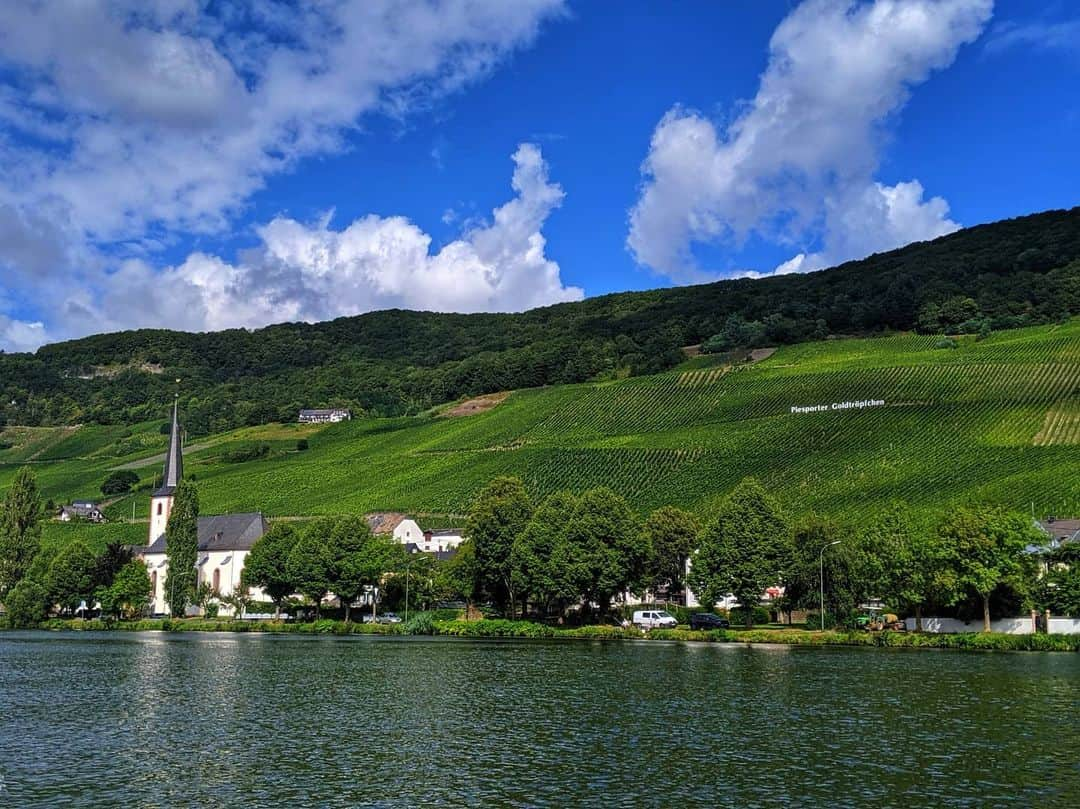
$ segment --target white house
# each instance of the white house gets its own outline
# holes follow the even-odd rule
[[[89,501],[73,501],[71,505],[62,506],[59,511],[58,518],[61,521],[68,522],[79,519],[97,523],[101,523],[107,521],[104,515],[100,510],[96,503]]]
[[[198,521],[197,584],[209,583],[220,596],[230,595],[238,586],[246,557],[255,543],[266,531],[266,521],[261,513],[241,513],[239,514],[201,516]],[[173,504],[176,488],[183,477],[183,463],[178,409],[175,403],[169,447],[166,455],[162,486],[152,494],[148,545],[138,550],[137,554],[147,566],[152,584],[151,611],[155,614],[169,613],[167,601],[168,569],[165,529]],[[259,588],[252,588],[251,595],[254,600],[268,600]],[[222,611],[227,615],[231,609],[222,605]]]
[[[442,553],[456,550],[464,540],[461,529],[426,529],[423,535],[425,540],[417,545],[421,551],[432,553]]]
[[[408,546],[414,546],[415,550],[430,553],[444,553],[454,551],[464,541],[461,531],[454,529],[422,529],[415,520],[399,513],[375,513],[367,515],[366,519],[374,534],[390,534],[396,542]]]
[[[348,409],[336,408],[330,409],[300,409],[298,421],[301,423],[337,423],[342,421],[351,419],[351,413]]]
[[[374,513],[366,516],[366,521],[374,534],[389,534],[397,542],[401,544],[418,543],[423,540],[423,531],[415,520],[407,517],[403,514],[389,512],[391,513]]]

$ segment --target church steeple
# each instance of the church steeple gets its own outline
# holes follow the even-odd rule
[[[183,477],[182,445],[178,411],[179,394],[177,393],[174,403],[169,445],[165,458],[162,485],[151,496],[150,522],[148,543],[152,544],[164,534],[173,503],[176,488]]]
[[[153,495],[154,497],[163,496],[171,496],[183,475],[182,451],[180,429],[178,417],[178,402],[179,394],[177,394],[174,404],[169,446],[165,458],[162,485]]]

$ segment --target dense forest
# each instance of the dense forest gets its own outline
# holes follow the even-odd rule
[[[0,354],[0,424],[134,423],[161,417],[172,397],[176,378],[180,378],[188,429],[196,435],[252,424],[294,419],[300,407],[347,406],[359,414],[386,416],[419,412],[435,404],[485,392],[658,372],[681,362],[683,346],[704,343],[707,350],[740,345],[792,343],[842,334],[862,335],[893,330],[972,332],[1054,321],[1080,313],[1080,207],[1065,211],[1053,211],[966,229],[951,235],[816,272],[610,295],[513,314],[445,314],[390,310],[314,324],[287,323],[261,329],[192,334],[165,330],[139,330],[96,336],[45,346],[33,354]]]

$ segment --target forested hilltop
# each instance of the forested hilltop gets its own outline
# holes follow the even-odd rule
[[[725,281],[712,284],[611,295],[514,314],[443,314],[390,310],[314,324],[281,324],[258,330],[194,334],[161,330],[140,330],[91,337],[42,347],[36,354],[0,354],[0,423],[31,425],[136,423],[161,417],[181,377],[188,432],[197,436],[245,425],[294,420],[299,407],[346,406],[363,415],[388,416],[417,413],[433,405],[480,393],[652,373],[672,368],[684,358],[681,347],[701,343],[716,349],[797,343],[839,334],[862,335],[891,330],[985,333],[997,329],[1057,321],[1080,312],[1080,207],[992,223],[811,274]]]

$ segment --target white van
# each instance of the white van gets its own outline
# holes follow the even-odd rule
[[[673,628],[677,626],[677,620],[667,612],[663,610],[638,610],[633,613],[632,623],[637,626],[643,629],[658,628]]]

